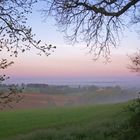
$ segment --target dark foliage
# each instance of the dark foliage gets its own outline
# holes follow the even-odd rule
[[[134,99],[133,103],[130,104],[125,110],[125,112],[127,112],[129,116],[130,114],[130,118],[121,124],[122,125],[117,126],[116,124],[115,129],[112,129],[114,130],[110,132],[108,136],[112,136],[112,137],[117,139],[115,140],[139,140],[140,138],[140,117],[139,119],[140,115],[140,100],[139,98],[135,100]]]

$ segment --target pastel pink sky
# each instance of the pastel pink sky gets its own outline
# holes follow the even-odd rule
[[[52,19],[48,19],[44,24],[38,12],[35,11],[29,18],[28,24],[32,26],[33,30],[36,35],[36,38],[41,39],[49,44],[53,44],[57,46],[57,48],[54,53],[52,53],[49,57],[43,56],[45,55],[40,56],[36,55],[37,51],[33,49],[29,52],[23,54],[19,54],[18,58],[11,57],[5,52],[1,53],[1,58],[5,57],[15,62],[15,64],[2,72],[8,75],[12,78],[17,77],[33,77],[31,78],[47,77],[55,79],[60,78],[69,78],[73,77],[77,78],[84,77],[98,77],[102,78],[106,77],[132,77],[137,75],[132,73],[127,69],[127,65],[129,64],[129,60],[127,54],[131,54],[136,51],[139,47],[140,41],[135,33],[130,31],[124,31],[125,35],[122,39],[119,46],[115,49],[111,49],[111,62],[107,64],[104,64],[104,60],[92,61],[92,55],[87,53],[89,50],[84,48],[85,44],[76,44],[75,46],[67,45],[63,38],[63,33],[58,32],[56,27],[54,26],[54,22]]]
[[[91,56],[89,54],[85,55],[85,50],[80,50],[80,48],[75,48],[71,45],[68,49],[67,47],[69,46],[65,46],[60,48],[58,48],[53,54],[48,57],[44,56],[40,56],[36,55],[36,53],[27,52],[27,54],[21,54],[18,58],[14,58],[14,60],[15,64],[4,71],[7,75],[9,75],[13,77],[52,77],[58,79],[56,78],[76,77],[80,78],[81,77],[126,77],[133,75],[127,68],[128,63],[129,64],[128,60],[128,56],[124,54],[113,54],[110,62],[106,64],[103,60],[93,61]]]

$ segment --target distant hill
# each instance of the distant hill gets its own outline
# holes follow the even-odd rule
[[[99,87],[94,85],[88,86],[75,86],[61,85],[57,85],[37,84],[26,84],[28,85],[24,85],[24,89],[22,95],[23,95],[23,99],[20,103],[11,105],[15,108],[42,108],[53,106],[73,106],[89,104],[101,104],[116,103],[128,101],[138,97],[138,94],[139,90],[135,88],[131,89],[123,89],[119,86],[109,87]],[[0,87],[1,90],[6,90],[7,87],[8,89],[8,85],[4,86],[4,85]]]

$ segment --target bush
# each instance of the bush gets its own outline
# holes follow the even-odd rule
[[[110,134],[118,140],[140,140],[140,98],[135,99],[129,106],[126,106],[128,107],[124,110],[130,115],[130,118],[122,124],[119,126],[115,125],[117,126],[114,131],[113,130]]]

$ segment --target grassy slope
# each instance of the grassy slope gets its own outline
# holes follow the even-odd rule
[[[113,124],[117,122],[121,123],[128,115],[124,114],[126,113],[121,113],[126,104],[111,104],[109,105],[87,106],[78,107],[64,108],[54,108],[46,109],[28,110],[16,111],[4,112],[0,112],[0,139],[7,138],[11,140],[12,138],[13,137],[17,136],[18,140],[26,139],[27,140],[37,140],[56,139],[54,140],[61,139],[65,139],[70,140],[74,139],[79,140],[83,138],[84,139],[96,139],[103,139],[104,136],[103,133],[110,128],[112,128]],[[28,134],[25,136],[18,136],[22,134]],[[15,140],[16,138],[13,138]]]

